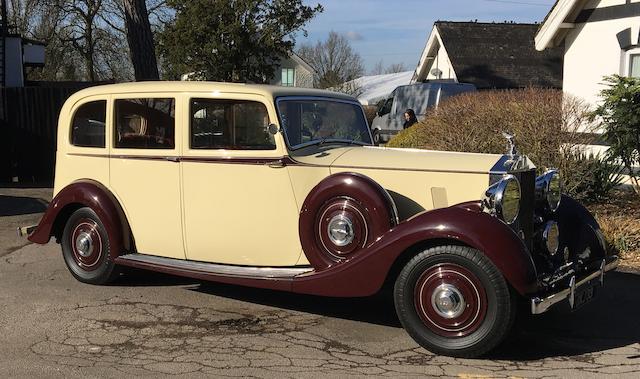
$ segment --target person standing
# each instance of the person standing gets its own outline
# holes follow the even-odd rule
[[[416,123],[418,122],[417,118],[413,109],[407,109],[404,113],[404,120],[403,129],[406,129],[412,126]]]

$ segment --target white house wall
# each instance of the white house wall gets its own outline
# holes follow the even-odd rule
[[[429,80],[442,79],[446,79],[457,80],[454,69],[444,47],[441,43],[436,55],[427,71],[426,79]],[[442,76],[438,77],[431,72],[436,68],[442,71]]]
[[[640,15],[635,14],[630,17],[612,20],[589,22],[575,25],[568,33],[565,39],[565,48],[563,80],[563,88],[565,92],[583,99],[592,105],[598,103],[600,91],[605,87],[602,80],[604,76],[615,74],[626,75],[625,68],[620,62],[626,54],[621,48],[617,38],[618,33],[628,28],[632,30],[632,37],[637,41],[640,30]],[[600,1],[591,1],[587,4],[586,9],[600,8],[627,4],[626,0],[602,0]],[[630,3],[638,3],[640,0],[631,0]]]

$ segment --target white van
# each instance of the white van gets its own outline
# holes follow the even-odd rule
[[[428,108],[433,107],[437,107],[440,102],[448,97],[462,93],[476,91],[474,84],[449,82],[430,82],[428,83],[419,83],[397,87],[391,94],[389,98],[378,103],[378,110],[371,126],[372,135],[375,143],[386,142],[394,135],[403,130],[404,118],[404,112],[408,109],[413,109],[419,120],[424,117]]]

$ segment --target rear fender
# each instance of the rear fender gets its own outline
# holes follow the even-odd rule
[[[39,244],[46,244],[55,232],[54,227],[60,223],[66,223],[66,219],[61,219],[69,216],[65,210],[72,206],[89,207],[96,213],[104,225],[109,238],[112,258],[118,257],[125,249],[132,250],[132,244],[128,225],[123,211],[115,197],[106,187],[99,183],[91,180],[79,180],[62,189],[54,198],[49,205],[36,229],[29,235],[28,240]]]

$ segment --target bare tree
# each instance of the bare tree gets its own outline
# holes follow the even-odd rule
[[[405,65],[403,64],[405,63],[397,63],[389,65],[385,71],[386,74],[396,73],[403,72],[407,70]]]
[[[364,72],[363,64],[360,55],[353,50],[348,39],[344,36],[332,31],[327,40],[323,42],[319,42],[314,46],[309,44],[301,46],[297,53],[307,62],[313,67],[317,74],[316,83],[318,88],[338,87],[344,83],[362,76]]]
[[[383,60],[380,60],[374,65],[370,73],[370,75],[379,75],[384,74],[386,70],[385,69]]]
[[[63,35],[61,39],[63,42],[67,42],[79,53],[83,60],[87,77],[91,81],[95,81],[97,77],[95,64],[96,50],[100,37],[98,35],[98,15],[101,9],[103,0],[55,0],[54,5],[64,13],[64,25],[62,28]]]

